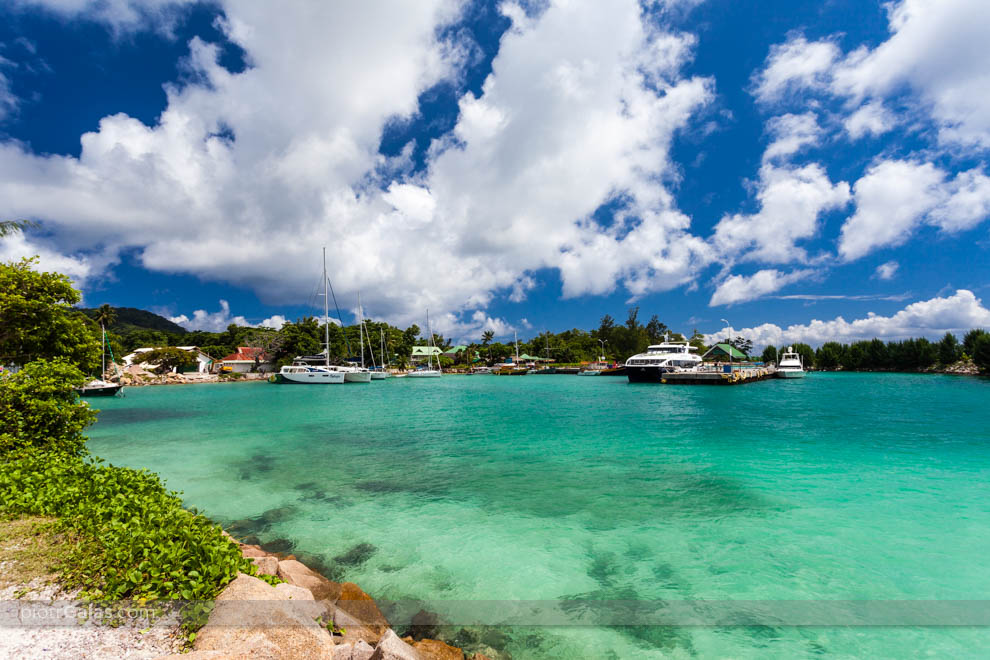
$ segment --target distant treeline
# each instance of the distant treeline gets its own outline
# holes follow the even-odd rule
[[[174,326],[168,320],[140,310],[125,310],[111,327],[111,344],[117,358],[139,347],[194,345],[218,360],[235,351],[238,346],[260,346],[280,364],[287,364],[294,356],[318,354],[323,350],[323,330],[317,318],[305,317],[286,324],[279,330],[231,325],[222,332],[192,331],[171,332],[159,328]],[[990,335],[982,329],[968,331],[961,341],[949,332],[936,343],[923,338],[884,342],[878,339],[847,344],[829,341],[817,349],[803,343],[793,344],[795,351],[801,354],[806,366],[822,370],[915,371],[948,366],[962,359],[972,359],[983,370],[990,371]],[[687,340],[702,354],[709,348],[697,329],[688,334],[674,332],[654,314],[645,324],[640,321],[640,308],[632,307],[621,325],[608,313],[600,319],[598,327],[590,330],[576,328],[559,332],[543,332],[519,341],[518,353],[549,358],[560,363],[576,363],[596,360],[603,355],[607,360],[620,362],[669,336],[673,340]],[[383,322],[367,320],[364,353],[366,364],[381,362],[381,346],[383,337],[388,363],[397,366],[408,366],[413,346],[428,344],[427,339],[416,324],[404,329]],[[483,331],[476,341],[472,341],[452,360],[443,358],[444,365],[495,364],[515,355],[517,346],[511,341],[496,341],[492,331]],[[344,326],[330,325],[331,358],[336,361],[360,356],[359,325]],[[746,355],[752,354],[753,342],[745,337],[734,337],[727,340]],[[768,345],[760,357],[767,362],[776,362],[780,349]],[[435,332],[434,342],[442,351],[452,348],[452,341]],[[155,328],[138,327],[145,323],[153,324]]]
[[[919,371],[946,367],[964,359],[971,359],[982,372],[990,371],[990,334],[981,329],[973,329],[966,333],[961,342],[951,333],[947,333],[941,340],[934,342],[921,338],[885,342],[879,339],[844,344],[837,342],[826,342],[816,350],[805,344],[793,344],[794,350],[802,355],[805,366],[823,370],[871,371]],[[764,361],[776,361],[777,349],[769,345],[762,354]]]

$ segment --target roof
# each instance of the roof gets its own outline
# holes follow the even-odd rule
[[[748,358],[748,356],[740,351],[735,347],[726,343],[720,343],[711,347],[702,357],[704,358],[710,355],[720,353],[725,355],[729,355],[734,359],[739,359],[744,360]]]
[[[425,357],[431,355],[435,356],[441,354],[440,348],[433,346],[413,346],[411,356],[414,357]]]
[[[198,356],[202,356],[212,360],[210,356],[205,353],[197,346],[177,346],[175,347],[146,347],[134,349],[132,352],[124,356],[123,359],[131,359],[140,354],[145,353],[162,348],[175,348],[186,351],[195,352]]]
[[[446,354],[463,352],[468,349],[466,345],[456,345],[442,352]]]
[[[261,347],[242,347],[238,346],[237,352],[222,358],[221,362],[254,362],[256,359],[262,362],[270,360]]]

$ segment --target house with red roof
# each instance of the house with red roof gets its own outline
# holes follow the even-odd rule
[[[236,352],[229,355],[218,361],[219,369],[223,371],[239,373],[258,372],[270,372],[275,368],[270,358],[261,347],[238,347]]]

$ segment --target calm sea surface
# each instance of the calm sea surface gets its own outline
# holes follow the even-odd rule
[[[456,602],[577,599],[610,600],[814,601],[990,600],[990,381],[966,377],[886,374],[813,374],[803,381],[771,381],[736,387],[629,385],[624,378],[556,376],[397,379],[365,385],[292,387],[265,383],[129,388],[124,398],[93,402],[102,410],[89,447],[112,463],[155,470],[193,506],[224,524],[254,518],[242,528],[265,543],[283,539],[381,600],[411,598]],[[554,627],[465,630],[457,640],[501,646],[515,658],[600,657],[987,657],[990,627],[795,627],[763,625],[743,627]]]

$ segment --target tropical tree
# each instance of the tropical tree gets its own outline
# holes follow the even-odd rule
[[[27,220],[13,220],[11,221],[0,221],[0,238],[6,237],[23,231],[29,228],[35,228],[39,226],[39,224],[33,221]]]
[[[815,363],[819,369],[834,370],[846,366],[846,355],[847,347],[837,342],[826,342],[815,352]]]
[[[748,356],[753,348],[753,344],[752,340],[741,336],[738,336],[729,341],[729,344],[733,346],[741,352]]]
[[[982,373],[990,373],[990,334],[984,333],[976,337],[973,343],[973,350],[972,359]]]
[[[767,345],[764,349],[761,356],[761,360],[765,363],[776,363],[778,359],[777,354],[777,348],[773,345]]]
[[[82,386],[86,378],[72,363],[62,359],[49,360],[41,359],[29,363],[16,374],[0,379],[0,455],[17,449],[34,448],[78,454],[83,453],[85,440],[82,431],[96,420],[96,411],[78,399],[72,388]]]
[[[108,304],[102,304],[97,310],[94,319],[95,322],[100,325],[102,331],[105,331],[116,322],[117,318],[116,311]]]
[[[88,319],[71,308],[81,299],[67,276],[55,273],[37,272],[32,267],[38,262],[35,257],[23,259],[19,262],[0,263],[0,364],[23,365],[35,359],[65,358],[85,372],[90,372],[99,365],[101,345]]]
[[[140,356],[141,363],[147,364],[156,365],[160,373],[166,373],[176,369],[180,369],[184,367],[190,366],[196,363],[196,357],[193,352],[184,350],[174,347],[161,347],[145,353]]]
[[[977,340],[978,342],[979,337],[988,335],[986,331],[982,329],[973,329],[964,334],[963,345],[963,352],[971,358],[974,356]]]
[[[798,353],[801,357],[802,363],[806,369],[811,368],[815,365],[815,351],[811,346],[805,343],[795,343],[792,348],[794,352]]]
[[[657,315],[653,315],[645,327],[650,343],[654,344],[659,342],[669,330],[668,326],[660,321]]]
[[[488,346],[493,341],[494,337],[494,330],[485,330],[482,334],[482,346]]]
[[[951,332],[947,332],[938,345],[938,361],[943,365],[949,365],[954,363],[960,359],[961,355],[961,347],[957,339]]]

